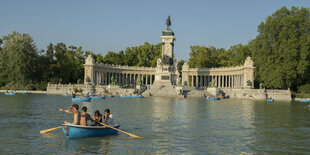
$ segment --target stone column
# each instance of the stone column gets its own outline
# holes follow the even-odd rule
[[[238,82],[237,77],[237,75],[234,75],[234,79],[235,87],[238,87],[238,83],[236,82]]]
[[[225,86],[227,89],[228,85],[228,75],[225,75]]]
[[[246,81],[244,81],[244,75],[241,75],[241,85],[242,87],[247,86],[245,85]]]
[[[153,79],[153,75],[151,73],[150,78],[150,85],[152,85],[153,84],[152,79]]]
[[[99,83],[100,78],[99,71],[97,71],[96,75],[97,73],[96,85],[100,84]]]
[[[96,85],[100,84],[99,83],[100,77],[99,71],[97,71],[97,81]]]
[[[111,80],[112,74],[113,73],[109,72],[108,83],[109,84],[111,84]]]
[[[97,84],[101,85],[102,81],[102,73],[103,72],[99,71],[99,83]]]
[[[236,75],[237,83],[237,87],[241,86],[239,84],[240,81],[239,80],[239,75]]]
[[[228,75],[227,78],[227,83],[228,81],[227,86],[229,89],[230,85],[230,75]]]
[[[225,87],[228,87],[228,77],[229,76],[225,75]]]
[[[102,75],[103,78],[102,81],[103,86],[105,83],[105,72],[103,70]]]
[[[234,88],[234,75],[232,75],[232,88]]]

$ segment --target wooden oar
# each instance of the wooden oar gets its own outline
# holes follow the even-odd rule
[[[138,136],[124,131],[113,127],[109,125],[99,122],[97,123],[101,123],[100,124],[113,129],[124,133],[132,137],[137,138],[144,138],[139,136]]]
[[[52,131],[56,129],[61,128],[63,126],[59,126],[57,127],[48,129],[40,131],[40,134],[45,134],[47,132]]]

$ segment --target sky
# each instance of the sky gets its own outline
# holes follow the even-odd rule
[[[217,48],[223,48],[227,49],[234,45],[241,43],[246,44],[257,36],[257,27],[260,23],[265,21],[265,18],[284,6],[290,8],[293,6],[310,8],[310,0],[112,0],[114,1],[103,0],[0,0],[0,37],[15,31],[22,33],[29,33],[33,38],[38,50],[44,49],[45,50],[49,43],[55,44],[62,42],[67,45],[82,46],[83,50],[87,50],[104,55],[109,51],[119,52],[127,47],[137,46],[141,45],[145,42],[156,44],[161,42],[160,36],[162,32],[166,27],[165,22],[168,15],[171,16],[171,29],[174,31],[176,40],[174,45],[174,52],[177,59],[181,59],[188,60],[191,45],[213,46]]]

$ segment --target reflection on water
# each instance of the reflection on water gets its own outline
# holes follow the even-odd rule
[[[105,137],[93,138],[73,139],[68,139],[64,140],[64,147],[67,153],[74,154],[87,153],[91,153],[108,154],[111,152],[112,140],[113,136],[109,136]]]
[[[0,94],[0,148],[3,154],[16,154],[20,153],[29,154],[79,154],[83,153],[106,154],[209,154],[239,154],[243,153],[258,154],[277,154],[281,153],[298,154],[306,154],[310,152],[310,143],[309,128],[310,110],[302,108],[306,105],[302,103],[280,102],[268,103],[264,101],[244,100],[224,100],[216,101],[200,99],[147,98],[137,99],[106,98],[105,100],[94,100],[89,103],[78,103],[80,107],[86,106],[91,115],[96,110],[103,112],[105,108],[110,108],[115,122],[121,124],[120,129],[143,137],[145,139],[136,139],[122,133],[111,136],[94,138],[72,139],[66,139],[60,128],[44,135],[40,135],[38,131],[59,126],[65,120],[72,121],[72,115],[58,111],[59,108],[67,108],[72,104],[71,99],[57,95],[25,95],[7,96]]]

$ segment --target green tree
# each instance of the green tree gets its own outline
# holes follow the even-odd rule
[[[3,48],[0,53],[0,76],[1,86],[7,89],[20,89],[25,88],[32,89],[26,86],[32,85],[32,80],[34,76],[36,68],[36,60],[38,56],[38,51],[37,53],[36,47],[32,38],[29,34],[22,34],[15,31],[10,34],[6,35],[2,38],[3,42]]]
[[[303,83],[309,74],[310,46],[310,14],[309,9],[293,7],[289,11],[286,7],[282,7],[270,16],[267,17],[265,22],[262,22],[258,27],[258,35],[254,40],[250,42],[250,46],[253,53],[253,58],[256,68],[256,78],[259,82],[263,82],[267,88],[290,88],[295,87]]]
[[[52,64],[53,77],[53,81],[58,82],[61,80],[64,83],[76,83],[78,79],[83,79],[84,72],[84,68],[83,64],[85,63],[85,59],[84,52],[81,47],[69,46],[68,49],[64,43],[58,43],[58,44],[54,46],[55,52],[55,64]]]
[[[46,53],[46,55],[50,63],[52,63],[54,59],[54,47],[52,43],[50,43],[47,48]]]
[[[190,49],[191,49],[189,61],[189,66],[192,68],[204,68],[217,67],[221,66],[220,61],[220,53],[223,52],[224,49],[216,49],[216,48],[212,46],[208,47],[203,46],[199,46],[195,45],[197,46],[191,46]]]
[[[228,50],[227,49],[225,53],[227,60],[225,66],[240,66],[244,64],[245,60],[248,56],[251,56],[251,51],[249,45],[236,44],[238,45],[231,46]]]
[[[137,66],[151,67],[155,67],[157,63],[157,58],[161,58],[161,44],[159,44],[153,45],[146,42],[143,45],[131,47],[127,47],[125,51],[121,51],[117,53],[115,52],[109,51],[102,59],[101,55],[97,55],[97,59],[95,55],[95,58],[96,62],[100,62],[110,64],[120,65]]]

